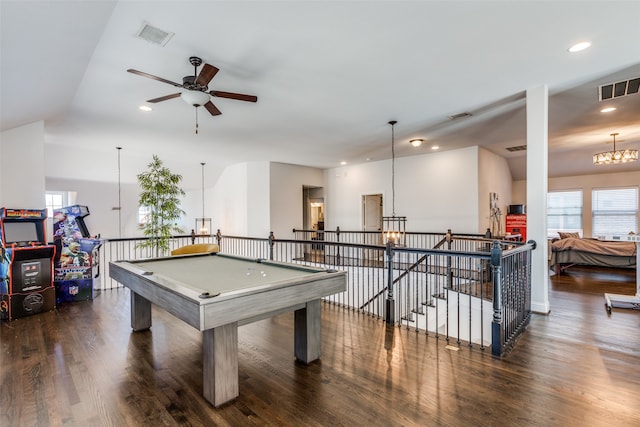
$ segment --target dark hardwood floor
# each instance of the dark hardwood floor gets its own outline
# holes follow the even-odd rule
[[[527,331],[507,357],[497,358],[475,346],[450,350],[445,339],[396,328],[387,331],[382,321],[329,305],[323,306],[323,353],[321,361],[305,366],[293,361],[292,313],[239,328],[240,398],[217,410],[202,398],[201,333],[155,307],[152,331],[132,333],[129,324],[129,290],[103,291],[93,302],[66,303],[52,312],[0,324],[1,353],[0,426],[144,426],[180,425],[203,426],[286,425],[403,426],[640,426],[640,311],[615,309],[609,317],[604,307],[603,292],[634,293],[635,272],[572,268],[560,277],[551,277],[551,314],[533,316]]]

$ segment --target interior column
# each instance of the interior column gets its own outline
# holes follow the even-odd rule
[[[527,203],[527,240],[536,240],[537,248],[532,253],[532,269],[531,273],[532,293],[532,312],[547,314],[550,310],[548,291],[549,287],[549,281],[547,251],[547,200],[548,178],[548,89],[546,85],[536,87],[526,90],[527,149],[526,197]]]

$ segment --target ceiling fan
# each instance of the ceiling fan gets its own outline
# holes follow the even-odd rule
[[[148,100],[146,102],[156,103],[179,97],[189,104],[195,107],[204,106],[211,115],[214,116],[222,114],[220,110],[211,102],[210,97],[215,97],[232,99],[251,102],[257,102],[257,96],[229,92],[210,90],[208,88],[208,84],[219,71],[216,67],[205,63],[198,75],[197,69],[203,63],[201,58],[193,56],[188,60],[194,67],[194,75],[183,77],[183,83],[181,84],[134,69],[127,69],[128,72],[152,79],[184,89],[184,91]],[[196,122],[196,134],[197,132],[197,120]]]

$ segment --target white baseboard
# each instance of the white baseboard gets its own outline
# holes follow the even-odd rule
[[[532,302],[531,307],[532,312],[538,314],[542,314],[546,315],[549,314],[550,310],[550,306],[548,302],[544,303],[540,303]]]

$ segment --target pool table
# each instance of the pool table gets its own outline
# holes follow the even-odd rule
[[[235,399],[239,394],[238,367],[238,326],[294,310],[294,354],[300,362],[309,363],[319,358],[321,353],[321,298],[346,290],[346,272],[313,268],[258,259],[252,259],[216,253],[139,260],[110,262],[110,277],[131,290],[131,327],[135,332],[151,328],[151,303],[156,305],[203,332],[202,346],[203,368],[203,396],[216,407]]]

